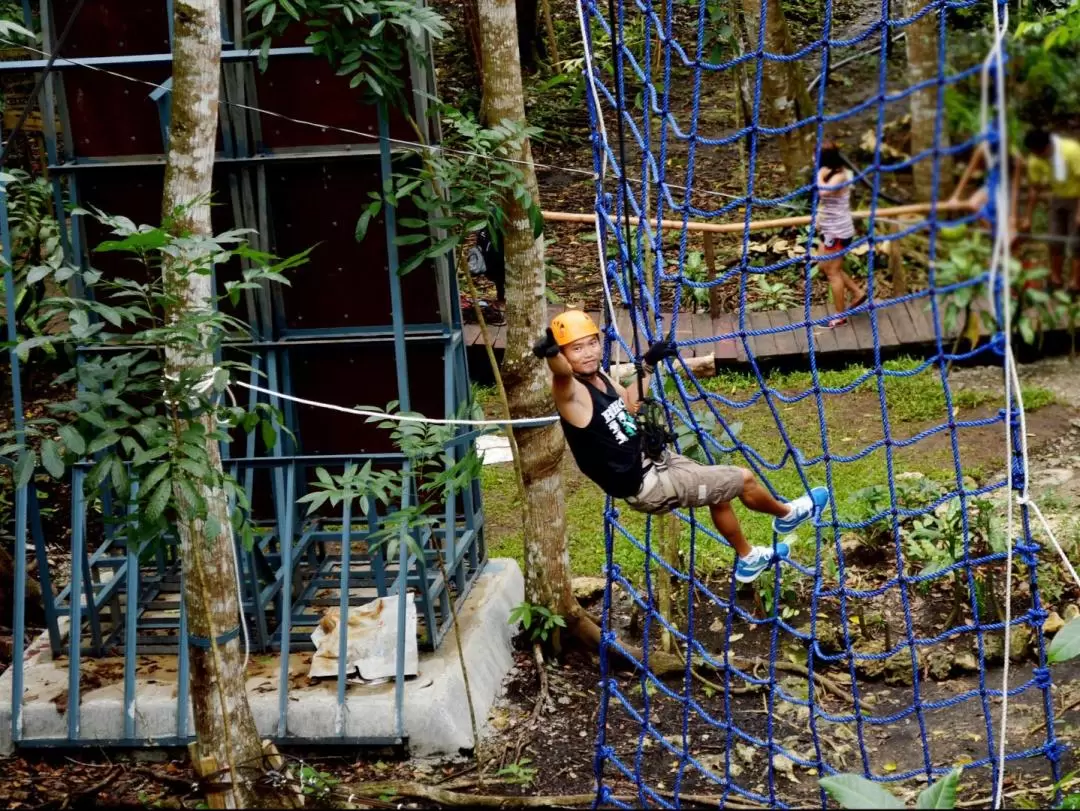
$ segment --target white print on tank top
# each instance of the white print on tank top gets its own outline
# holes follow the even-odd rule
[[[600,415],[619,444],[624,444],[628,439],[636,434],[636,427],[633,419],[626,410],[622,398],[613,401]]]

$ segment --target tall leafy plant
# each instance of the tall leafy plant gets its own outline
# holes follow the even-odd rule
[[[125,217],[79,211],[98,220],[115,237],[99,244],[96,251],[132,259],[137,270],[131,277],[106,275],[93,268],[80,269],[66,264],[35,265],[27,273],[31,285],[78,280],[86,293],[49,297],[39,307],[42,319],[63,315],[70,327],[62,333],[29,337],[17,346],[23,354],[45,346],[83,349],[85,358],[58,377],[56,383],[78,385],[74,398],[49,405],[47,415],[28,420],[23,440],[10,433],[0,455],[17,454],[15,486],[29,484],[39,463],[52,477],[61,478],[69,466],[85,463],[87,491],[105,487],[122,507],[113,518],[134,545],[157,543],[173,534],[177,520],[206,522],[208,539],[217,537],[223,529],[208,511],[202,489],[223,488],[238,508],[232,511],[233,527],[249,546],[254,537],[246,517],[249,506],[245,490],[229,475],[216,471],[207,454],[207,440],[230,441],[230,430],[260,430],[267,446],[276,444],[280,413],[264,403],[250,411],[225,399],[230,375],[252,371],[246,361],[222,359],[222,352],[236,341],[251,340],[248,326],[218,306],[202,310],[185,309],[178,289],[190,274],[208,274],[234,260],[244,260],[247,266],[238,279],[226,282],[221,299],[237,304],[244,291],[259,289],[264,284],[289,284],[284,273],[305,263],[307,252],[282,260],[249,247],[243,230],[207,237],[170,233],[171,220],[160,227],[137,224]],[[176,377],[165,374],[166,351],[195,361]],[[210,413],[217,428],[208,432],[196,418]],[[170,260],[170,274],[163,276],[160,266]]]

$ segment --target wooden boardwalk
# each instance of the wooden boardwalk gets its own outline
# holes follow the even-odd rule
[[[745,332],[772,331],[764,334],[746,335],[740,331],[738,313],[724,314],[714,319],[707,313],[679,313],[677,341],[709,339],[682,349],[684,356],[714,355],[718,367],[737,367],[748,363],[749,356],[766,365],[798,365],[809,353],[804,306],[785,310],[746,312]],[[928,294],[916,298],[875,302],[873,311],[850,317],[847,324],[831,329],[824,326],[812,326],[810,340],[817,358],[823,362],[846,362],[861,357],[870,359],[876,350],[870,318],[877,322],[878,350],[890,357],[900,354],[924,354],[935,351],[937,337]],[[477,325],[466,325],[464,335],[466,346],[478,351],[482,349],[481,333]],[[618,331],[629,342],[632,334],[628,312],[623,309],[618,312]],[[489,326],[497,352],[505,348],[506,326]],[[819,305],[811,308],[811,321],[823,320],[827,314],[826,307]],[[949,352],[957,334],[955,328],[948,334],[942,331]],[[565,309],[558,305],[549,307],[549,319]],[[603,319],[602,314],[594,311],[589,313],[600,324]],[[664,326],[670,328],[671,314],[665,313]],[[985,309],[987,302],[979,302],[979,309]],[[939,299],[939,321],[943,309]],[[984,327],[980,332],[985,338],[987,331]]]

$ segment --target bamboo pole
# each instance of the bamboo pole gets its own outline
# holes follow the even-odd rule
[[[930,203],[915,203],[872,210],[864,209],[851,212],[854,219],[866,219],[870,217],[896,217],[928,213],[934,205]],[[811,215],[751,221],[748,227],[752,231],[809,225],[811,221]],[[747,227],[744,223],[709,223],[690,221],[685,224],[686,230],[713,233],[742,233]],[[596,220],[596,214],[548,211],[543,211],[543,218],[550,222],[578,223],[593,225]],[[941,201],[936,204],[936,210],[945,212],[974,210],[967,201]],[[680,220],[663,219],[660,224],[661,229],[683,229],[684,223]],[[630,217],[630,225],[640,225],[640,220],[636,217]],[[655,227],[657,223],[650,221],[650,225]],[[615,225],[614,217],[610,221]]]

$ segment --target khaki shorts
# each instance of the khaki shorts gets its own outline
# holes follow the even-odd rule
[[[668,453],[665,462],[658,465],[645,460],[646,472],[641,489],[637,495],[625,500],[633,510],[652,514],[666,512],[677,507],[690,508],[728,502],[740,496],[744,486],[744,473],[742,468],[733,466],[706,466],[678,454]]]

